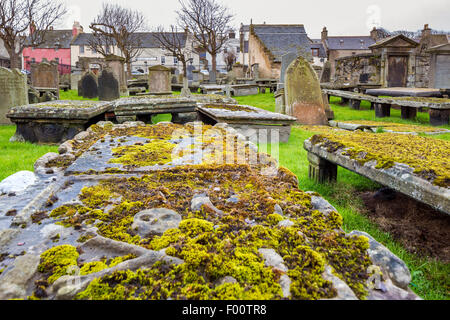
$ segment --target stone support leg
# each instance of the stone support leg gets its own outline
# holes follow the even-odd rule
[[[337,180],[337,165],[324,159],[319,157],[311,152],[308,152],[309,170],[309,178],[319,183],[329,182],[333,182]]]

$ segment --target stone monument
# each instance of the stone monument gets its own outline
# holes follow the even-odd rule
[[[296,53],[292,52],[286,54],[281,57],[281,66],[280,79],[277,88],[278,89],[284,88],[285,77],[286,71],[289,65],[296,59],[298,55]]]
[[[320,79],[320,83],[326,83],[330,82],[331,78],[331,63],[328,61],[326,61],[324,65],[322,70]]]
[[[44,58],[42,62],[31,65],[31,85],[36,88],[44,88],[55,89],[59,99],[59,76],[58,67],[57,63],[53,62],[49,62]]]
[[[22,74],[18,69],[11,70],[6,68],[0,67],[0,124],[11,124],[10,120],[5,117],[11,107],[19,106],[28,104],[28,100],[27,79],[26,75]]]
[[[299,55],[289,66],[286,71],[285,80],[285,92],[286,114],[296,117],[298,122],[302,124],[315,125],[327,125],[328,123],[323,101],[322,93],[317,75],[309,62]]]
[[[106,65],[114,75],[117,80],[118,80],[119,86],[120,95],[127,96],[128,94],[127,78],[124,67],[125,63],[125,59],[119,56],[113,55],[109,55],[105,57]]]
[[[171,83],[170,78],[171,74],[170,69],[160,65],[149,67],[149,79],[148,77],[149,85],[149,93],[156,93],[171,92]]]
[[[98,87],[97,78],[92,72],[88,72],[82,77],[81,82],[81,92],[83,96],[83,97],[92,99],[98,97]]]
[[[114,74],[108,67],[107,69],[103,69],[98,78],[98,93],[100,101],[111,101],[120,98],[119,83]]]

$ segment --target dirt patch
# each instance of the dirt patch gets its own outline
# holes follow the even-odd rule
[[[382,230],[388,232],[398,241],[404,245],[407,250],[411,252],[436,258],[443,262],[450,262],[450,216],[440,212],[424,204],[404,195],[388,189],[382,189],[377,192],[368,192],[360,194],[367,210],[366,214],[371,220],[379,225]]]

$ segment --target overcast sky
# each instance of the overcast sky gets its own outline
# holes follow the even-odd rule
[[[426,23],[433,29],[450,31],[450,0],[309,0],[226,0],[222,0],[231,10],[235,14],[234,23],[237,30],[241,23],[248,24],[252,18],[254,24],[266,22],[268,24],[304,24],[308,35],[312,38],[320,38],[320,33],[323,27],[327,26],[330,35],[366,35],[373,26],[381,26],[391,31],[398,30],[416,31],[423,28]],[[140,10],[147,18],[150,29],[159,25],[168,26],[176,22],[176,11],[180,6],[178,0],[107,0],[131,8]],[[100,10],[103,0],[63,0],[66,4],[69,12],[63,24],[64,28],[71,28],[74,20],[79,21],[84,28],[84,32],[90,32],[89,24]]]

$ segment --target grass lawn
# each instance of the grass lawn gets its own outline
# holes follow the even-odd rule
[[[359,197],[355,197],[355,192],[376,190],[380,186],[366,178],[339,167],[338,172],[338,182],[334,184],[317,184],[308,179],[308,163],[303,145],[303,141],[315,134],[313,132],[302,129],[302,126],[293,126],[289,143],[282,143],[279,148],[280,164],[288,168],[298,176],[301,189],[307,191],[315,191],[319,193],[338,209],[344,220],[344,227],[345,231],[359,230],[367,232],[387,247],[407,264],[412,274],[412,282],[411,289],[424,299],[450,299],[450,265],[428,258],[418,256],[407,251],[387,233],[381,231],[378,227],[362,214],[363,203]],[[56,152],[57,146],[39,146],[26,143],[9,143],[9,138],[14,134],[15,126],[0,126],[0,180],[20,170],[33,170],[33,162],[47,152]],[[427,125],[429,117],[427,113],[419,113],[416,121],[408,121],[400,119],[400,110],[391,110],[391,118],[375,118],[374,110],[370,110],[370,104],[366,102],[361,103],[361,110],[353,110],[346,106],[339,106],[339,98],[331,97],[331,105],[337,120],[360,120],[389,121],[408,124]],[[275,110],[274,94],[266,93],[256,95],[236,98],[240,103],[254,106],[271,111]],[[82,100],[74,90],[66,92],[61,91],[61,100]],[[170,115],[159,115],[153,119],[153,122],[170,121]],[[443,134],[432,138],[450,140],[450,134]],[[270,146],[261,145],[259,149],[267,149],[270,154]],[[449,125],[442,127],[450,129]]]

